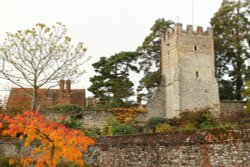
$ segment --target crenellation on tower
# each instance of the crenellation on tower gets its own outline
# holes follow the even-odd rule
[[[148,112],[143,116],[144,120],[154,117],[164,117],[169,118],[178,117],[182,112],[189,111],[195,111],[203,109],[209,109],[214,116],[218,117],[221,113],[225,112],[227,113],[237,111],[244,111],[244,103],[239,104],[239,102],[219,102],[219,92],[218,83],[215,77],[215,59],[214,52],[213,29],[209,27],[205,30],[201,26],[197,26],[195,31],[191,25],[188,25],[184,31],[182,24],[178,23],[172,28],[167,31],[162,37],[160,65],[161,82],[158,88],[152,97],[148,102],[146,109]]]
[[[181,23],[177,23],[175,27],[174,28],[170,30],[165,33],[162,39],[164,41],[170,40],[171,38],[177,34],[180,35],[197,35],[206,36],[204,37],[211,36],[209,37],[213,38],[213,32],[212,28],[208,27],[206,27],[208,28],[204,31],[202,26],[197,26],[196,31],[194,31],[194,27],[191,25],[187,25],[185,30],[184,28],[183,30],[183,25]]]
[[[207,28],[205,32],[201,26],[198,26],[195,32],[192,25],[187,25],[186,30],[183,30],[182,24],[177,24],[172,31],[167,31],[162,40],[161,74],[165,84],[164,86],[165,98],[165,115],[169,118],[177,116],[182,112],[186,110],[193,110],[207,107],[212,109],[215,115],[218,115],[219,111],[219,101],[218,84],[214,72],[215,65],[214,63],[213,32],[211,28]]]
[[[187,25],[186,32],[184,31],[182,31],[182,33],[186,33],[190,35],[193,35],[194,33],[193,26],[191,25]]]
[[[181,23],[177,23],[174,29],[175,30],[173,34],[177,34],[175,33],[180,34],[183,32],[183,25]]]
[[[203,34],[203,27],[201,26],[197,26],[197,34]]]

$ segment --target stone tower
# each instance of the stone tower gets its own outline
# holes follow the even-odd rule
[[[219,101],[218,84],[215,77],[215,72],[213,40],[213,33],[211,28],[209,28],[205,31],[203,31],[202,27],[197,27],[197,31],[194,31],[192,26],[188,25],[184,31],[181,24],[177,24],[172,31],[166,32],[166,33],[162,40],[161,75],[162,73],[163,83],[160,88],[165,95],[163,106],[164,114],[168,119],[179,115],[182,111],[199,109],[209,107],[215,115],[219,115]]]

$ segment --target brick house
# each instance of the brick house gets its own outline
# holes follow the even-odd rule
[[[86,104],[85,89],[71,89],[71,80],[60,80],[59,89],[46,89],[44,88],[38,89],[38,97],[40,105],[40,107],[48,107],[56,105],[73,104],[74,104],[85,107]],[[9,95],[7,103],[7,107],[9,108],[13,108],[30,109],[31,103],[31,98],[28,94],[27,91],[32,93],[32,88],[25,88],[25,90],[21,88],[12,88]]]

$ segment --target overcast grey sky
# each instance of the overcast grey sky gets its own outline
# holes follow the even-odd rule
[[[144,39],[149,33],[151,27],[156,19],[161,18],[169,19],[183,23],[184,25],[188,24],[192,24],[192,1],[194,1],[194,25],[200,25],[204,27],[210,26],[210,19],[220,6],[222,0],[0,0],[0,42],[2,42],[5,37],[5,32],[15,32],[20,29],[32,28],[37,23],[44,23],[48,26],[54,25],[57,21],[64,23],[68,29],[68,35],[72,37],[74,42],[83,41],[88,50],[87,55],[93,57],[86,65],[86,69],[87,73],[82,77],[81,82],[71,87],[84,88],[88,88],[90,84],[88,78],[94,74],[91,64],[96,61],[102,56],[110,56],[121,51],[133,51],[142,43]]]

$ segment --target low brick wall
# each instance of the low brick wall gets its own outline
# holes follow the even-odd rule
[[[205,132],[200,132],[193,134],[172,133],[168,134],[154,134],[117,137],[108,137],[100,139],[95,146],[90,148],[88,154],[86,154],[86,160],[88,163],[97,165],[101,167],[179,167],[213,167],[217,166],[234,167],[249,167],[250,163],[250,130],[242,130],[240,131],[229,131],[213,134]]]

